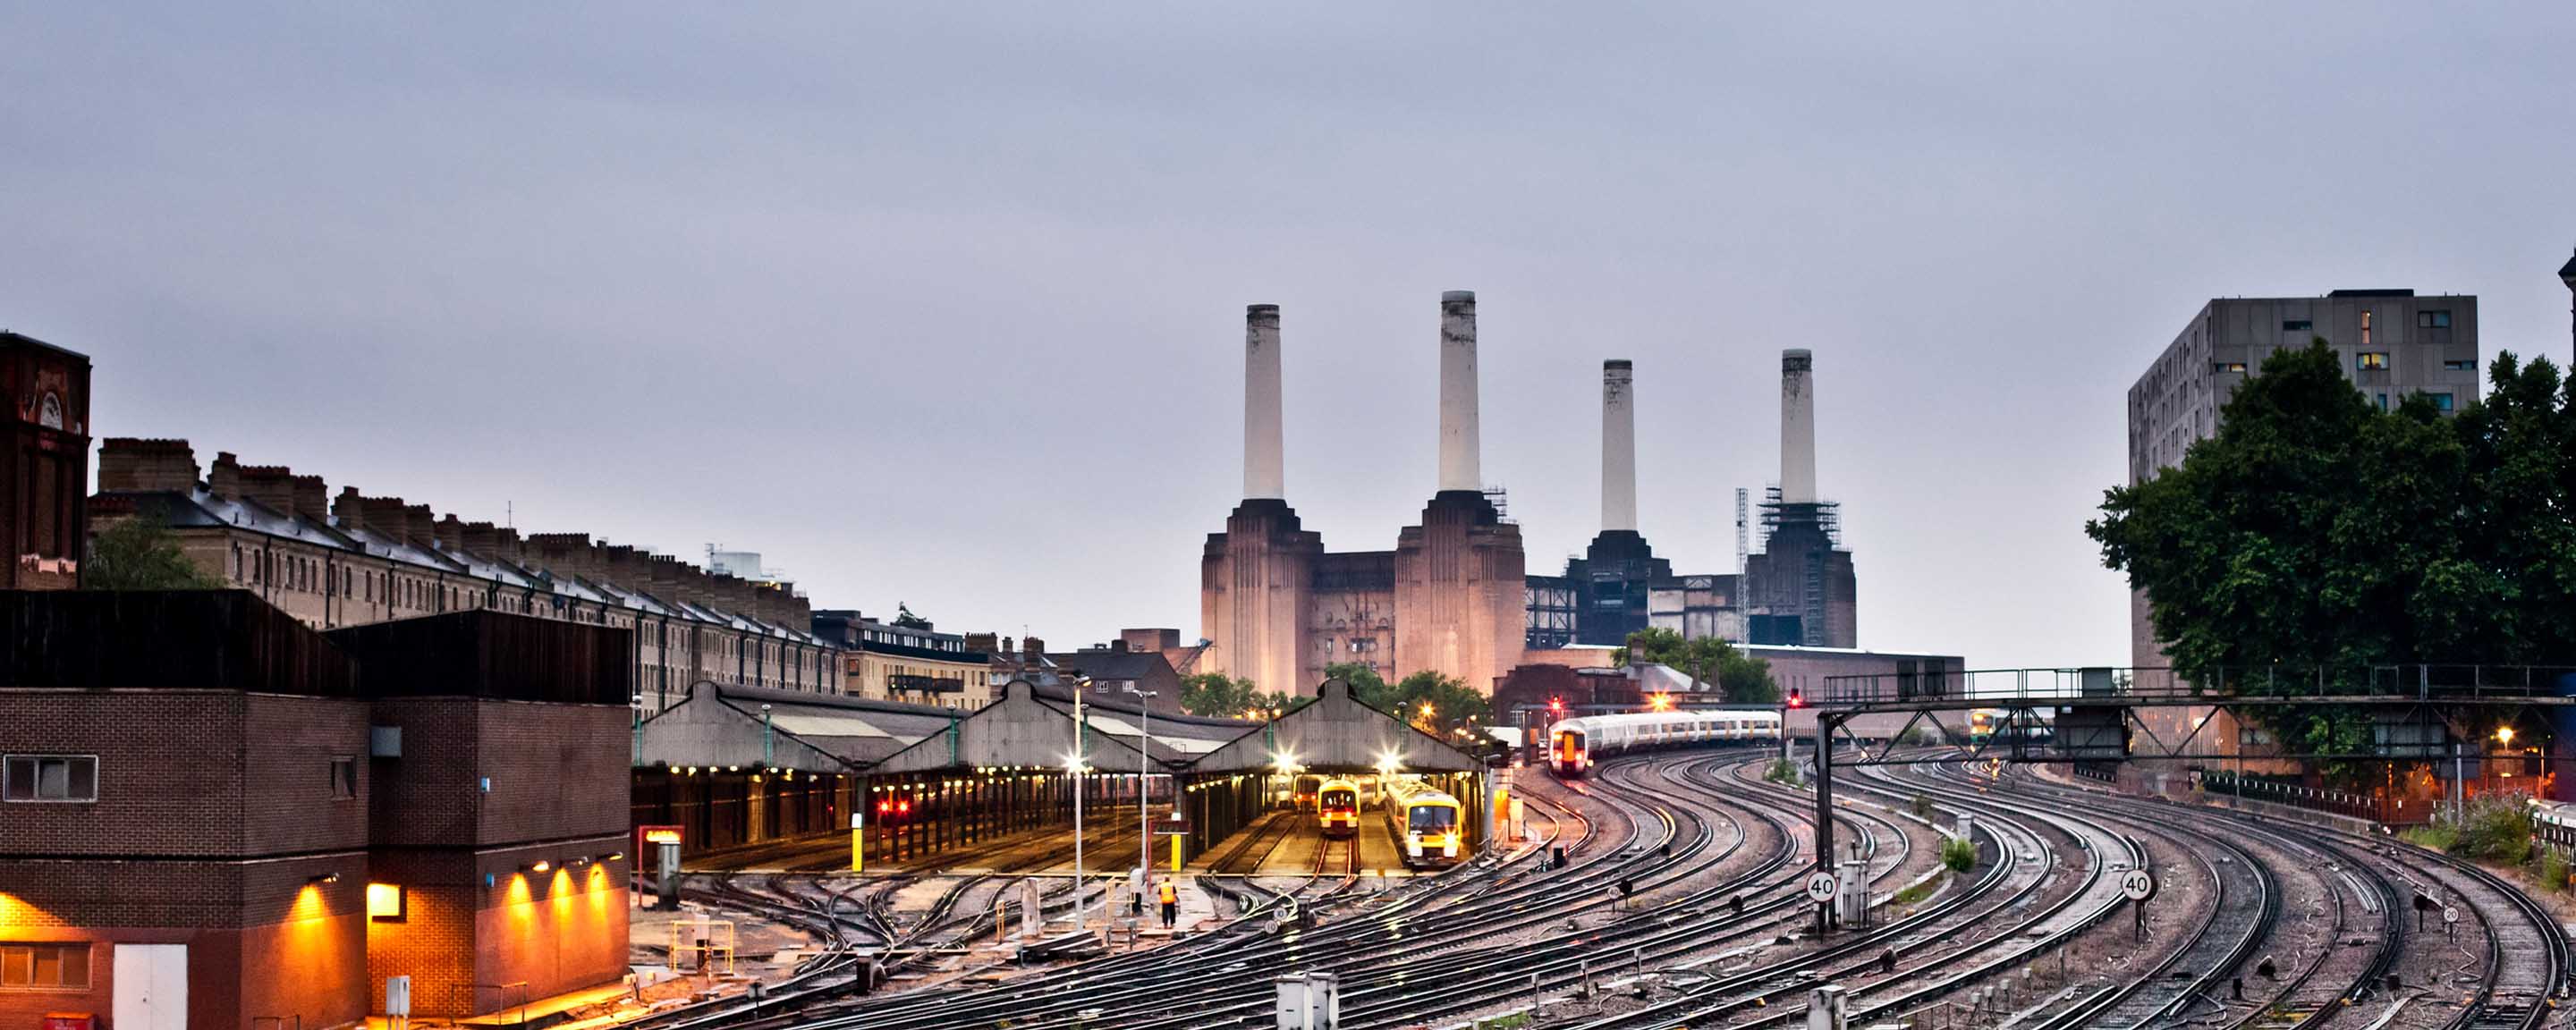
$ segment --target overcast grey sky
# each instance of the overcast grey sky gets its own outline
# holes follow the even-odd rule
[[[1963,652],[1974,666],[2126,662],[2125,595],[2079,528],[2124,467],[2123,390],[2206,298],[2390,286],[2480,294],[2484,347],[2566,356],[2568,298],[2552,274],[2576,240],[2576,4],[2507,4],[1948,5],[1134,5],[5,4],[0,19],[0,325],[93,355],[99,435],[173,436],[461,514],[698,555],[709,541],[763,552],[822,604],[1083,644],[1133,624],[1197,630],[1199,547],[1239,497],[1242,306],[1284,306],[1288,498],[1334,550],[1387,549],[1433,491],[1437,294],[1479,292],[1486,478],[1508,487],[1534,572],[1553,569],[1597,529],[1599,361],[1637,361],[1641,528],[1685,572],[1732,567],[1732,489],[1776,479],[1778,350],[1815,350],[1822,492],[1841,501],[1859,576],[1862,645]]]

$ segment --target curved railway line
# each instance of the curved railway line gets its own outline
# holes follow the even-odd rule
[[[1797,891],[1812,864],[1813,794],[1756,779],[1768,753],[1718,749],[1605,759],[1588,780],[1524,788],[1537,841],[1423,876],[1361,877],[1357,841],[1327,840],[1294,876],[1252,875],[1299,827],[1295,813],[1276,814],[1235,839],[1195,883],[1218,903],[1219,923],[1170,944],[1027,971],[992,983],[948,982],[860,998],[847,990],[863,954],[896,970],[992,936],[993,921],[959,903],[1014,871],[956,878],[920,918],[898,919],[888,909],[910,877],[833,890],[796,876],[732,877],[713,885],[719,903],[772,912],[827,944],[757,1011],[739,1002],[658,1016],[657,1027],[840,1030],[1183,1028],[1268,1025],[1272,977],[1297,971],[1339,973],[1343,1028],[1456,1027],[1502,1015],[1588,1030],[1775,1026],[1799,1020],[1812,985],[1841,984],[1853,1026],[1892,1021],[2037,1030],[2537,1030],[2548,1023],[2567,978],[2566,937],[2546,910],[2485,870],[2390,841],[2248,815],[2126,797],[2072,783],[1949,762],[1847,770],[1838,789],[1837,836],[1867,860],[1870,924],[1814,937],[1815,907]],[[1951,832],[1906,810],[1928,802],[1940,813],[1972,815],[1980,862],[1962,877],[1940,872],[1936,845]],[[2138,930],[2118,886],[2121,872],[2151,867],[2166,888]],[[2458,940],[2413,931],[2408,914],[2420,897],[2464,914]],[[1070,908],[1071,889],[1059,886],[1043,902],[1051,912]]]

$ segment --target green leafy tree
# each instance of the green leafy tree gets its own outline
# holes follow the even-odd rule
[[[187,558],[166,521],[146,514],[115,520],[91,536],[88,556],[81,569],[81,585],[86,590],[153,590],[218,589],[226,584]]]
[[[1248,679],[1237,680],[1219,673],[1204,673],[1183,678],[1179,704],[1183,710],[1194,715],[1217,717],[1238,717],[1260,706],[1260,698],[1252,681]]]
[[[1611,651],[1613,665],[1658,664],[1673,668],[1701,682],[1715,682],[1727,704],[1774,704],[1781,698],[1777,686],[1772,679],[1767,660],[1749,656],[1725,640],[1713,637],[1689,639],[1670,629],[1652,628],[1631,633],[1624,646]]]
[[[1483,725],[1490,716],[1490,699],[1456,679],[1428,670],[1415,673],[1394,684],[1387,684],[1379,674],[1362,663],[1340,663],[1326,667],[1327,678],[1340,678],[1350,685],[1353,698],[1373,708],[1396,714],[1433,733],[1454,738],[1455,731],[1472,723]],[[1432,714],[1427,719],[1418,714],[1427,704]]]
[[[2148,593],[2157,635],[2176,673],[2193,683],[2286,693],[2359,686],[2367,666],[2425,663],[2561,663],[2576,655],[2576,528],[2566,516],[2576,496],[2576,408],[2553,365],[2501,356],[2491,365],[2492,395],[2446,419],[2421,395],[2384,412],[2355,389],[2321,339],[2303,349],[2276,351],[2224,407],[2218,433],[2193,445],[2180,464],[2143,483],[2111,489],[2086,532],[2100,545],[2105,563]],[[2294,753],[2355,753],[2370,746],[2368,716],[2348,706],[2302,705],[2266,710],[2260,717]],[[2330,775],[2355,771],[2334,762]]]

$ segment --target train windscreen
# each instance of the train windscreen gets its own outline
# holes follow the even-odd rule
[[[1347,811],[1356,809],[1356,795],[1354,791],[1342,788],[1336,788],[1322,793],[1320,799],[1321,806],[1326,809]]]
[[[1456,811],[1448,806],[1418,806],[1410,810],[1408,828],[1413,833],[1445,833],[1456,825]]]

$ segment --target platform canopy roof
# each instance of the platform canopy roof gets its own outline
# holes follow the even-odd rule
[[[1322,683],[1316,698],[1198,758],[1189,771],[1200,775],[1277,772],[1283,756],[1301,771],[1352,773],[1374,771],[1386,762],[1405,772],[1462,772],[1483,770],[1482,761],[1393,716],[1353,699],[1348,684],[1337,678]]]
[[[999,700],[959,719],[953,731],[934,734],[884,759],[868,771],[877,774],[921,773],[959,769],[1030,767],[1064,768],[1075,749],[1076,732],[1073,686],[1041,687],[1017,679],[1005,685]],[[1140,712],[1133,698],[1087,692],[1080,706],[1084,763],[1097,772],[1112,775],[1135,771],[1140,765],[1139,747],[1148,751],[1158,772],[1175,772],[1260,724],[1247,721]]]
[[[809,771],[862,771],[924,740],[939,736],[969,713],[937,707],[789,690],[701,682],[693,686],[685,699],[644,722],[639,765],[711,768],[774,766]]]

